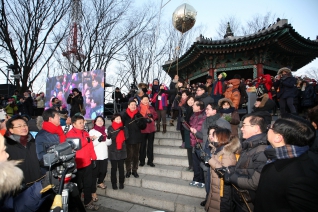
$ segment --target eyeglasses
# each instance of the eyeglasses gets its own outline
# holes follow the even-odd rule
[[[255,125],[248,125],[244,124],[240,127],[243,128],[247,126],[251,126],[252,127]]]
[[[198,89],[195,91],[204,91],[202,89]]]
[[[28,125],[24,124],[26,125],[21,125],[14,127],[11,128],[17,128],[28,127]]]

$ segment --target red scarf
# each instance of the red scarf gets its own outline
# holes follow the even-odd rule
[[[141,115],[145,117],[148,112],[149,114],[149,108],[148,110],[149,106],[150,105],[145,105],[141,103],[140,106],[140,113],[143,114]]]
[[[59,142],[61,143],[65,141],[66,139],[66,137],[61,126],[57,126],[50,122],[44,121],[42,125],[42,129],[48,131],[49,133],[56,134],[58,135],[60,140]]]
[[[222,94],[220,95],[222,95],[223,90],[222,86],[223,88],[222,83],[222,81],[218,80],[216,83],[216,85],[214,91],[214,95]]]
[[[96,125],[94,125],[93,129],[94,129],[102,134],[104,138],[103,141],[105,141],[107,137],[107,135],[105,131],[105,126],[102,126],[100,127]]]
[[[130,116],[131,120],[138,111],[137,109],[133,111],[131,111],[128,107],[126,111],[126,113]]]
[[[124,130],[120,130],[117,135],[116,138],[116,144],[117,150],[121,150],[122,148],[122,146],[125,140],[126,139],[124,134]],[[112,127],[115,131],[116,130],[123,126],[123,125],[122,121],[121,123],[116,123],[114,120],[112,123]]]

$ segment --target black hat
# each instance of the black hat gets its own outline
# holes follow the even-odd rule
[[[213,79],[211,75],[210,77],[209,74],[206,79]]]

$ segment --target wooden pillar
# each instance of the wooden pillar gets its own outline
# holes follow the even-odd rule
[[[211,75],[214,80],[214,71],[215,69],[214,68],[210,68],[208,72],[208,74],[210,77]]]
[[[264,74],[263,68],[263,64],[259,63],[258,65],[257,63],[257,77],[259,77]]]

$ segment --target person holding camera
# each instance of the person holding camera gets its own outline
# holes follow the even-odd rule
[[[80,191],[84,190],[84,205],[86,209],[93,210],[99,210],[99,206],[95,204],[92,198],[92,193],[91,189],[93,176],[92,175],[93,169],[97,166],[94,162],[97,158],[94,150],[93,143],[91,140],[92,138],[90,137],[88,132],[84,130],[84,117],[81,115],[74,115],[71,120],[73,127],[66,135],[66,138],[81,138],[82,149],[76,151],[76,155],[75,158],[77,170],[76,179],[77,185]]]
[[[96,180],[97,182],[97,187],[101,188],[102,189],[106,189],[106,185],[104,184],[104,180],[106,176],[108,163],[108,147],[111,143],[111,139],[107,139],[107,131],[105,127],[105,119],[101,116],[97,116],[94,120],[93,124],[94,124],[93,128],[89,131],[89,135],[92,137],[94,148],[95,153],[97,157],[97,158],[95,162],[96,163],[96,167],[93,171],[92,195],[93,201],[97,201],[98,199],[96,192]]]
[[[228,211],[232,211],[233,207],[232,198],[232,194],[231,185],[225,184],[222,178],[223,176],[223,170],[226,169],[226,170],[231,166],[235,166],[237,161],[236,159],[236,155],[241,148],[241,144],[237,136],[231,135],[231,130],[224,128],[218,128],[213,132],[209,131],[209,139],[214,141],[209,145],[211,148],[211,158],[208,162],[211,168],[211,172],[210,173],[211,177],[211,181],[210,190],[205,208],[207,212]]]
[[[71,107],[70,112],[70,117],[72,117],[77,113],[82,113],[82,111],[80,110],[84,109],[83,101],[83,97],[81,92],[77,89],[79,88],[73,88],[72,91],[71,95],[70,93],[67,99],[67,104],[70,104]]]
[[[147,164],[148,165],[152,167],[156,167],[153,163],[154,158],[153,153],[153,146],[156,128],[155,130],[155,122],[154,122],[157,118],[158,117],[157,113],[154,108],[150,105],[148,96],[143,96],[141,99],[141,104],[140,104],[138,109],[141,114],[147,121],[147,125],[146,129],[142,130],[141,131],[142,135],[142,139],[139,154],[139,159],[140,163],[139,166],[145,166],[145,162],[146,154],[148,159]]]

